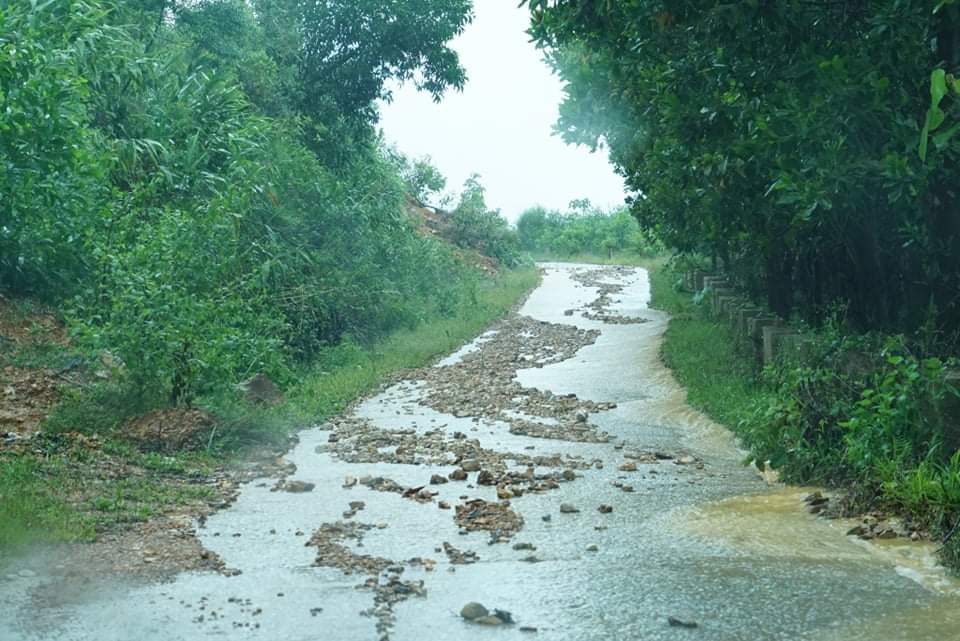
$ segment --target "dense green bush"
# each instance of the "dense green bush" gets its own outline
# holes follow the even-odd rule
[[[803,362],[785,361],[765,370],[763,382],[775,392],[748,424],[748,439],[760,461],[768,461],[788,478],[799,481],[881,483],[891,470],[912,469],[923,461],[946,463],[953,452],[946,440],[953,418],[944,413],[949,400],[958,393],[947,381],[947,366],[940,359],[912,354],[902,337],[852,336],[831,328],[811,338]]]
[[[56,0],[46,3],[0,4],[0,179],[0,291],[35,295],[68,308],[70,330],[85,349],[110,351],[124,362],[125,381],[155,402],[189,402],[198,395],[217,392],[258,370],[284,382],[297,367],[349,335],[364,343],[438,313],[450,313],[474,291],[476,277],[443,241],[421,236],[407,209],[406,190],[437,188],[438,176],[406,171],[376,139],[374,100],[383,97],[387,81],[414,79],[436,97],[464,80],[457,56],[445,44],[470,20],[469,3],[458,0],[429,3],[429,29],[409,30],[410,21],[425,22],[406,8],[376,2],[304,4],[289,0],[216,0],[131,3],[102,0]],[[363,81],[358,85],[341,82],[342,66],[304,65],[340,48],[344,25],[371,29],[377,38],[362,43],[350,72]],[[476,247],[504,253],[499,244],[483,242]]]

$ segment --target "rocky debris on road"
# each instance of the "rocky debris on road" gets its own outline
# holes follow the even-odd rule
[[[361,612],[362,615],[372,617],[377,620],[376,629],[379,635],[379,641],[389,641],[389,635],[396,622],[393,607],[398,603],[413,597],[425,597],[427,593],[423,580],[416,580],[404,581],[399,577],[403,570],[402,566],[389,569],[385,576],[368,578],[363,587],[374,591],[374,604],[372,608]]]
[[[560,512],[565,514],[578,513],[580,510],[573,505],[569,503],[561,503],[559,510]]]
[[[598,297],[583,307],[581,314],[584,318],[609,324],[637,324],[649,322],[649,318],[626,316],[612,312],[608,309],[614,303],[613,296],[622,293],[626,286],[622,283],[612,283],[607,280],[633,274],[632,268],[620,266],[607,266],[594,269],[575,271],[571,272],[571,278],[583,286],[598,289]]]
[[[605,504],[601,504],[598,508],[598,511],[603,514],[608,514],[613,512],[613,507],[609,505]]]
[[[678,627],[692,629],[699,627],[697,623],[693,621],[683,620],[673,616],[669,616],[667,619],[668,625],[672,627]]]
[[[431,476],[429,483],[435,485],[442,484],[446,484],[449,480],[444,476],[437,474]]]
[[[480,559],[475,551],[463,551],[457,548],[448,542],[443,542],[442,548],[436,549],[445,553],[450,563],[454,565],[463,565],[475,563]]]
[[[470,500],[456,506],[454,519],[457,525],[466,531],[484,530],[490,532],[492,541],[497,542],[510,539],[523,527],[524,521],[521,515],[511,508],[508,500],[498,503],[489,502],[479,498]]]
[[[574,394],[558,395],[521,385],[514,379],[518,369],[539,367],[569,359],[581,348],[594,342],[599,334],[596,330],[586,331],[571,326],[542,322],[523,316],[515,316],[500,322],[497,334],[457,363],[442,367],[422,368],[413,374],[423,382],[423,396],[419,402],[435,410],[460,417],[474,417],[506,422],[514,434],[581,442],[607,442],[608,436],[582,418],[592,413],[613,408],[615,403],[601,403],[577,398]]]
[[[504,610],[496,609],[491,613],[486,607],[479,603],[475,602],[469,602],[461,609],[460,616],[470,622],[483,625],[509,625],[515,623],[511,613]]]
[[[405,488],[391,479],[379,476],[363,476],[358,480],[359,484],[369,488],[374,491],[404,494]]]
[[[285,479],[280,479],[271,489],[272,492],[281,491],[292,493],[305,493],[313,491],[316,488],[314,483],[297,480],[289,481]]]
[[[377,575],[395,563],[388,559],[367,555],[357,554],[342,542],[350,540],[361,543],[365,532],[375,528],[375,525],[350,521],[337,521],[339,522],[322,524],[305,544],[308,547],[317,547],[317,554],[313,566],[335,568],[348,575],[358,573]]]
[[[361,501],[350,501],[349,504],[349,508],[346,512],[345,510],[342,515],[344,519],[350,519],[354,517],[357,513],[365,508],[365,502]]]
[[[380,429],[367,419],[350,416],[337,419],[328,425],[338,437],[336,441],[326,443],[315,448],[318,453],[330,453],[346,463],[378,463],[416,465],[458,465],[459,469],[447,476],[452,480],[466,480],[466,474],[486,469],[496,472],[506,471],[508,460],[518,465],[549,467],[575,467],[583,469],[589,467],[589,463],[573,458],[562,459],[559,455],[543,456],[534,456],[518,453],[502,453],[481,447],[479,439],[466,439],[450,438],[444,430],[438,429],[422,432],[412,429]]]

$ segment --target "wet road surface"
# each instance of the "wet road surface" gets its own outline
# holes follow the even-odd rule
[[[547,640],[884,641],[960,641],[960,585],[935,566],[929,546],[899,542],[871,544],[846,536],[846,524],[819,519],[804,512],[801,489],[770,486],[747,466],[731,435],[685,405],[682,393],[657,356],[667,316],[650,308],[647,275],[642,269],[549,264],[543,282],[518,313],[455,354],[359,403],[347,416],[301,433],[299,445],[286,457],[297,469],[285,479],[261,479],[246,485],[234,505],[210,517],[197,532],[204,546],[222,558],[235,575],[185,573],[171,583],[133,586],[114,581],[59,593],[43,573],[0,576],[0,640],[168,641],[215,638],[299,641],[390,639],[397,641],[534,638]],[[470,600],[512,612],[516,625],[484,626],[462,620],[459,609]],[[446,478],[468,468],[467,479],[430,484],[433,475]],[[283,491],[299,482],[315,484],[310,492]],[[669,625],[668,617],[697,624],[696,629]],[[580,511],[561,513],[561,503]]]

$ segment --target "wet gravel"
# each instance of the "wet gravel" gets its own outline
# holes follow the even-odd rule
[[[98,586],[72,602],[50,594],[42,603],[23,599],[49,588],[47,567],[35,567],[33,576],[0,577],[0,608],[16,614],[0,621],[0,638],[117,641],[130,638],[171,641],[219,637],[298,641],[319,638],[388,641],[520,636],[552,640],[641,638],[657,641],[697,637],[711,641],[940,640],[943,620],[927,616],[920,632],[863,637],[864,625],[895,612],[901,625],[918,620],[909,613],[948,600],[879,561],[854,537],[828,530],[797,496],[785,531],[760,526],[764,505],[746,518],[724,505],[728,496],[765,497],[768,488],[752,471],[740,465],[742,454],[723,431],[685,406],[682,393],[659,363],[657,349],[666,317],[647,308],[645,273],[632,268],[548,266],[547,282],[520,311],[436,366],[410,372],[325,424],[302,432],[298,444],[284,457],[250,472],[251,478],[228,508],[187,526],[197,542],[192,555],[207,554],[213,568],[192,567],[172,584]],[[797,554],[791,530],[821,539]]]

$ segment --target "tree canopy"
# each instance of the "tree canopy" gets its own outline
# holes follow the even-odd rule
[[[529,0],[532,34],[566,84],[557,130],[570,142],[609,147],[611,158],[633,192],[630,207],[640,222],[678,250],[716,257],[747,287],[766,296],[771,308],[784,315],[796,311],[809,320],[819,319],[835,302],[844,305],[852,322],[864,328],[913,328],[932,318],[939,326],[960,326],[960,219],[956,188],[960,140],[955,135],[960,105],[954,73],[960,61],[960,23],[957,4],[949,0],[750,0],[745,2],[633,0]]]
[[[52,0],[44,3],[0,2],[0,214],[0,291],[43,298],[69,310],[71,329],[83,346],[110,350],[128,364],[139,389],[183,400],[252,371],[264,371],[281,382],[293,366],[347,335],[362,339],[414,323],[428,313],[443,312],[468,293],[473,277],[446,244],[419,233],[406,208],[406,193],[415,179],[421,193],[442,188],[442,179],[421,167],[408,176],[376,136],[376,100],[389,97],[391,83],[411,81],[437,98],[464,83],[464,72],[448,43],[471,19],[471,4],[467,0],[320,2],[293,0]]]

